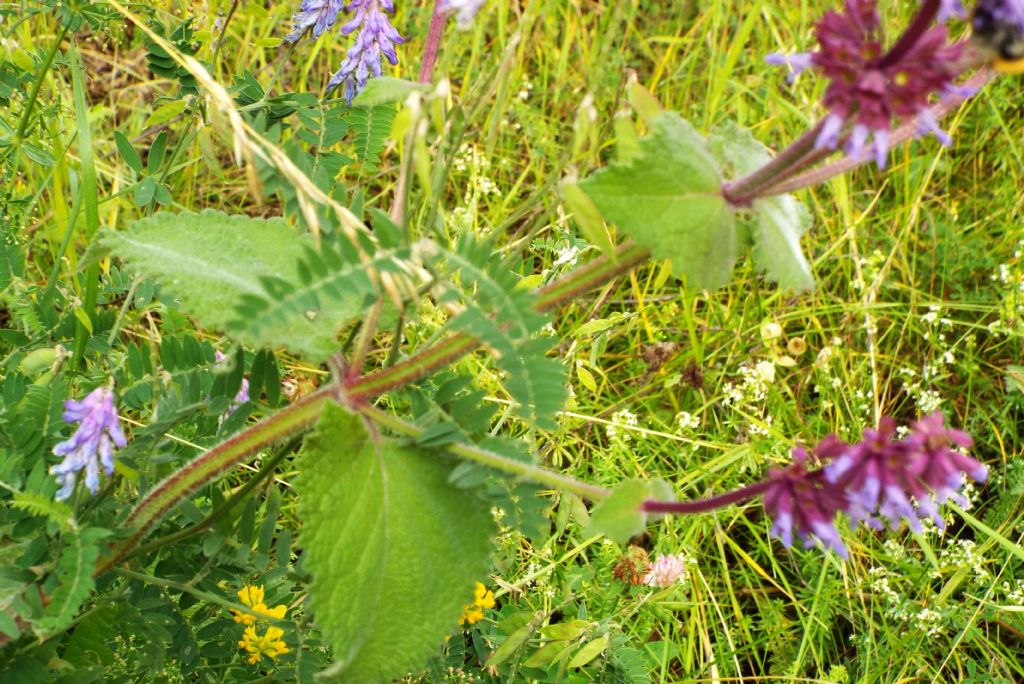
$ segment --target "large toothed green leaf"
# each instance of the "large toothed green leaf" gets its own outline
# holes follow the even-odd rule
[[[690,283],[698,287],[715,288],[728,281],[736,258],[736,234],[732,210],[720,193],[721,183],[716,163],[709,153],[704,139],[685,121],[675,113],[663,112],[650,120],[650,133],[639,141],[639,151],[624,161],[616,161],[579,183],[579,187],[590,196],[604,218],[651,251],[655,258],[671,260],[673,274],[687,277]]]
[[[125,231],[108,231],[102,238],[102,244],[123,260],[136,272],[153,279],[179,297],[185,310],[205,327],[227,331],[238,340],[255,347],[284,347],[311,360],[323,360],[337,349],[336,334],[350,321],[361,314],[365,306],[365,288],[353,288],[351,297],[323,298],[313,308],[295,311],[264,326],[242,326],[236,309],[245,297],[263,299],[267,296],[264,284],[269,279],[300,283],[300,262],[308,253],[312,241],[299,235],[281,219],[259,219],[213,211],[162,213],[133,222]]]
[[[326,674],[331,681],[365,684],[388,682],[423,667],[455,627],[463,606],[472,602],[474,583],[487,572],[493,522],[487,509],[473,492],[459,489],[447,481],[453,464],[440,454],[402,447],[390,440],[372,440],[358,418],[331,403],[323,412],[316,430],[304,443],[296,486],[303,525],[299,542],[304,551],[304,567],[311,572],[310,603],[317,624],[332,647],[336,663]]]

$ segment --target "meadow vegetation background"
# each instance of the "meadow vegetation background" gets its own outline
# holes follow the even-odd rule
[[[970,510],[948,510],[946,531],[879,533],[841,528],[852,558],[778,545],[757,503],[655,521],[628,548],[585,532],[588,512],[578,496],[547,492],[552,523],[533,539],[509,528],[496,539],[484,618],[457,625],[426,669],[407,682],[563,681],[1011,682],[1024,680],[1024,467],[1020,459],[1024,392],[1023,102],[1020,77],[1000,77],[946,121],[952,148],[924,138],[895,148],[886,171],[868,167],[797,195],[813,213],[813,229],[802,238],[818,285],[809,293],[779,290],[742,259],[729,284],[713,292],[684,287],[658,262],[643,266],[553,315],[549,333],[569,370],[570,397],[552,429],[528,429],[511,412],[492,359],[480,353],[457,363],[495,411],[492,431],[527,437],[544,464],[607,487],[631,478],[663,478],[688,497],[741,486],[830,432],[852,441],[886,413],[905,424],[936,409],[975,438],[974,456],[990,467],[989,482],[969,489]],[[451,91],[444,138],[431,138],[427,161],[442,181],[436,194],[414,184],[406,211],[410,222],[436,220],[445,234],[496,235],[499,246],[522,250],[511,270],[539,285],[596,256],[554,189],[563,178],[596,170],[608,160],[631,77],[703,131],[732,120],[777,150],[820,117],[823,82],[808,74],[791,83],[763,61],[767,53],[810,48],[823,3],[747,0],[692,2],[533,0],[487,3],[468,31],[447,30],[435,74]],[[0,4],[0,126],[10,140],[41,69],[38,109],[14,168],[5,168],[0,297],[4,374],[14,376],[29,338],[71,347],[90,227],[79,189],[94,184],[98,226],[116,228],[159,210],[217,210],[300,222],[294,194],[274,172],[235,163],[231,134],[210,122],[226,115],[199,104],[204,85],[164,60],[141,29],[110,4]],[[128,574],[108,574],[72,621],[39,640],[4,622],[0,677],[6,681],[307,681],[332,659],[304,607],[292,455],[286,452],[253,496],[207,529]],[[165,389],[183,380],[194,356],[233,347],[213,331],[200,329],[154,286],[105,259],[97,262],[99,326],[83,356],[117,378],[126,427],[140,432],[125,455],[132,463],[180,463],[216,442],[217,415],[175,422]],[[289,92],[344,100],[323,90],[348,45],[334,33],[290,47],[282,42],[296,7],[287,3],[172,2],[122,6],[206,65],[245,116],[284,122],[271,139],[289,154],[318,124],[294,113],[310,103]],[[390,208],[405,148],[391,113],[376,150],[361,149],[350,118],[315,141],[338,156],[306,171],[357,213]],[[27,573],[42,583],[58,561],[29,531],[54,521],[22,504],[0,513],[0,605],[9,608]],[[265,586],[267,604],[288,606],[280,627],[289,652],[250,665],[238,643],[243,629],[228,610],[245,584]],[[314,389],[330,372],[283,353],[263,358],[253,405],[228,419],[236,425]],[[48,405],[29,445],[16,442],[26,405],[6,404],[1,481],[6,492],[49,476],[19,459],[34,449],[44,463],[62,427]],[[432,3],[397,1],[393,23],[407,37],[392,75],[416,79]],[[196,524],[272,457],[268,451],[259,463],[234,471],[166,522],[165,533]],[[639,555],[682,554],[688,566],[683,581],[658,589],[629,583],[631,565]],[[408,314],[407,343],[411,348],[436,334],[445,317],[427,304]],[[903,27],[917,2],[882,5],[885,24]],[[65,34],[60,25],[68,11],[86,20]],[[74,59],[84,64],[84,83],[73,84]],[[60,371],[42,385],[72,380]],[[64,386],[55,403],[78,395]]]

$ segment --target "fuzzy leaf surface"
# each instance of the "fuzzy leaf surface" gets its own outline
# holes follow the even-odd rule
[[[265,326],[237,327],[235,309],[246,297],[264,299],[267,295],[264,284],[267,278],[288,282],[299,281],[299,264],[312,242],[298,235],[281,219],[265,220],[210,211],[199,213],[161,213],[133,222],[126,231],[106,233],[101,242],[139,274],[157,281],[179,297],[185,309],[205,327],[231,332],[240,342],[255,347],[284,347],[311,360],[318,361],[327,357],[337,348],[335,336],[351,319],[361,314],[365,303],[361,296],[326,300],[319,311],[296,311]]]
[[[714,288],[724,284],[729,278],[735,261],[737,239],[732,210],[720,193],[721,181],[717,166],[703,138],[684,120],[675,113],[663,112],[650,119],[650,133],[639,141],[639,152],[624,161],[616,161],[579,183],[579,187],[589,196],[605,218],[651,251],[654,258],[671,260],[673,275],[686,277],[696,287]]]
[[[305,553],[305,568],[314,575],[309,590],[316,622],[333,648],[336,664],[324,675],[332,682],[389,682],[422,667],[456,625],[463,606],[472,601],[474,584],[487,570],[493,524],[488,510],[472,492],[460,490],[447,481],[452,465],[435,454],[403,447],[389,440],[372,441],[359,419],[336,405],[328,404],[301,454],[300,475],[296,483],[303,526],[299,542]]]

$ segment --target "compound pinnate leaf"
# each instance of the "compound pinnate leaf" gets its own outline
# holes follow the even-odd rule
[[[267,296],[264,283],[269,277],[288,282],[299,280],[299,264],[312,244],[307,238],[300,236],[281,219],[265,220],[213,211],[162,213],[133,222],[126,231],[106,233],[100,241],[140,274],[154,279],[179,297],[186,311],[207,328],[230,331],[237,340],[254,347],[285,347],[313,361],[325,359],[337,348],[335,337],[340,329],[363,310],[364,302],[362,296],[323,302],[321,309],[314,312],[298,312],[263,326],[239,327],[235,309],[248,298],[261,300]]]
[[[472,602],[475,581],[486,573],[494,524],[487,509],[472,492],[460,490],[447,481],[452,465],[440,457],[384,440],[372,440],[358,418],[331,403],[323,411],[316,430],[305,442],[296,487],[303,526],[299,542],[305,553],[304,567],[314,575],[309,591],[316,622],[331,645],[336,663],[324,676],[335,682],[389,682],[423,666],[457,624],[463,605]]]
[[[651,251],[655,258],[671,260],[674,275],[687,277],[690,283],[698,287],[715,288],[728,281],[735,261],[737,237],[732,210],[721,194],[721,181],[717,166],[703,138],[685,121],[675,113],[664,112],[650,119],[650,133],[639,141],[640,151],[626,161],[614,162],[578,184],[589,196],[605,218]]]

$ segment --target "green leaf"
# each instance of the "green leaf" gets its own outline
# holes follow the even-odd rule
[[[334,404],[326,405],[315,432],[304,443],[296,488],[303,525],[299,543],[304,550],[304,567],[314,575],[309,589],[312,611],[338,662],[326,674],[336,682],[389,682],[422,667],[456,625],[463,606],[472,600],[474,584],[487,570],[493,524],[489,512],[472,493],[459,490],[447,481],[451,466],[437,455],[402,447],[388,440],[371,439],[360,420]]]
[[[70,507],[66,504],[34,492],[15,491],[13,495],[12,507],[18,509],[26,511],[35,516],[44,517],[55,523],[64,532],[69,532],[77,528],[73,512]]]
[[[57,564],[56,573],[59,580],[56,589],[51,595],[43,617],[37,624],[43,632],[55,632],[68,625],[75,615],[81,605],[88,597],[94,586],[92,575],[100,550],[99,542],[110,533],[106,530],[95,528],[86,528],[78,534],[66,535],[63,538],[65,545]]]
[[[800,246],[800,236],[810,228],[811,217],[805,206],[790,195],[779,195],[755,200],[752,207],[754,215],[752,255],[755,265],[782,288],[799,290],[812,289],[815,284],[810,265],[807,261]]]
[[[721,184],[717,166],[701,136],[684,120],[673,112],[663,112],[650,119],[650,134],[639,141],[640,152],[626,161],[616,161],[581,182],[580,186],[591,198],[604,217],[651,251],[656,259],[670,259],[674,275],[687,277],[692,285],[704,288],[715,288],[727,282],[735,262],[737,237],[732,210],[721,195]]]
[[[1024,393],[1024,366],[1014,365],[1007,365],[1005,378],[1007,391],[1016,391]]]
[[[143,169],[142,161],[138,153],[134,148],[128,138],[119,131],[114,131],[115,142],[118,150],[121,156],[128,165],[131,168],[138,173],[141,173]]]
[[[165,157],[167,140],[167,135],[166,131],[161,131],[156,137],[151,145],[147,159],[147,168],[151,174],[155,174],[162,165]]]
[[[650,484],[640,480],[630,480],[616,487],[609,497],[603,500],[594,507],[586,535],[601,534],[620,544],[625,544],[633,537],[642,533],[646,525],[647,515],[640,507],[650,496]]]
[[[751,208],[749,217],[742,217],[753,243],[752,256],[757,267],[782,288],[793,289],[810,289],[815,286],[810,267],[800,246],[800,237],[811,226],[811,217],[806,208],[789,194],[755,200]],[[719,127],[709,140],[710,150],[723,167],[730,167],[734,177],[749,175],[772,159],[768,149],[753,137],[750,131],[732,123]]]
[[[149,115],[144,124],[145,128],[156,126],[171,120],[184,112],[188,103],[184,100],[173,100],[160,106]]]
[[[271,320],[249,321],[253,326],[231,326],[238,316],[235,310],[246,296],[262,300],[268,296],[264,288],[265,279],[275,277],[287,282],[299,280],[299,263],[312,242],[299,236],[281,219],[266,220],[206,211],[202,213],[161,213],[134,222],[123,232],[105,232],[100,241],[138,273],[156,280],[179,296],[184,308],[206,327],[222,330],[229,329],[238,340],[253,347],[285,347],[313,361],[325,360],[337,347],[335,336],[352,318],[362,314],[364,298],[342,289],[334,299],[315,302],[307,308],[279,312]]]
[[[600,212],[586,193],[582,191],[577,183],[563,181],[559,186],[559,192],[563,201],[571,212],[586,239],[599,248],[606,254],[614,255],[614,246]]]
[[[609,643],[609,636],[606,634],[587,643],[573,656],[568,665],[569,668],[575,668],[584,667],[599,656],[607,647]]]
[[[157,183],[151,176],[145,176],[136,187],[134,197],[134,201],[137,206],[145,206],[153,199],[157,190]]]
[[[430,91],[430,86],[398,78],[381,76],[368,80],[364,88],[353,100],[352,105],[368,107],[389,104],[402,101],[412,92],[426,92]]]

